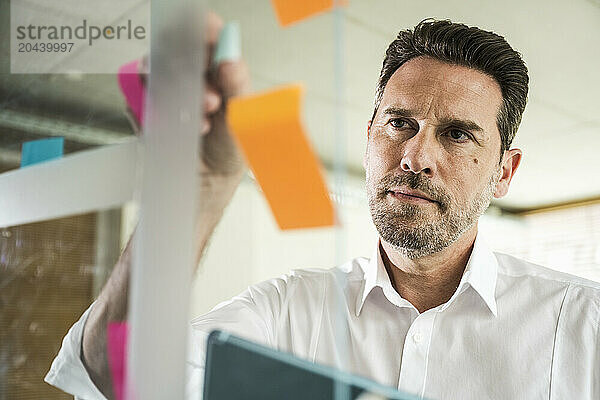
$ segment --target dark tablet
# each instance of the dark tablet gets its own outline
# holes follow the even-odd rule
[[[278,400],[282,399],[291,400],[309,399],[314,400],[386,399],[409,400],[418,399],[414,396],[403,394],[390,387],[383,386],[367,379],[342,372],[332,368],[316,364],[299,358],[240,338],[222,331],[214,331],[208,336],[204,388],[204,400],[234,400],[238,399],[253,400]]]

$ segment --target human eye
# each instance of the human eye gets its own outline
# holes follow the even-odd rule
[[[463,143],[468,141],[471,140],[471,136],[468,133],[458,129],[453,128],[448,130],[445,135],[452,140],[459,143]]]
[[[389,120],[389,124],[394,128],[397,129],[401,129],[409,127],[409,125],[407,121],[403,119],[395,118]]]

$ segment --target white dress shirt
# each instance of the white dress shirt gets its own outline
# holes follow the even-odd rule
[[[457,291],[447,303],[421,313],[393,289],[378,250],[371,259],[357,258],[330,270],[313,269],[297,270],[287,275],[251,286],[244,293],[218,306],[207,314],[192,321],[188,398],[200,399],[206,335],[213,329],[219,328],[316,362],[341,368],[428,399],[563,399],[600,400],[600,284],[551,270],[502,254],[492,253],[479,234]],[[50,383],[80,398],[90,399],[103,398],[91,381],[80,360],[81,336],[89,309],[68,333],[46,379]]]

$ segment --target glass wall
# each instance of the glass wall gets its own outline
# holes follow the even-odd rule
[[[73,54],[82,64],[56,63],[47,72],[15,71],[11,56],[19,43],[14,0],[1,2],[0,106],[0,399],[137,398],[200,398],[205,384],[207,341],[211,330],[220,329],[282,353],[276,353],[224,336],[212,336],[212,354],[230,361],[219,346],[225,342],[241,354],[258,354],[330,379],[332,398],[356,398],[366,388],[388,398],[413,398],[397,392],[401,369],[393,367],[382,377],[360,366],[386,352],[379,346],[361,347],[357,297],[371,260],[377,258],[380,237],[371,219],[363,164],[377,81],[386,48],[400,30],[410,28],[426,17],[447,18],[503,33],[529,64],[531,82],[530,101],[515,143],[525,154],[507,197],[494,200],[478,226],[495,250],[600,282],[600,246],[597,172],[600,123],[598,116],[598,62],[599,8],[593,1],[573,6],[535,1],[525,5],[462,1],[410,3],[355,0],[308,10],[306,16],[288,25],[279,1],[206,1],[171,9],[160,2],[140,1],[120,2],[117,14],[92,2],[51,5],[34,0],[18,5],[50,16],[56,24],[76,28],[86,20],[88,44]],[[61,137],[60,154],[23,166],[29,142]],[[149,40],[120,47],[116,35],[122,25],[122,35],[142,25]],[[317,215],[319,207],[332,208],[334,217],[288,230],[286,223]],[[135,66],[125,74],[139,91],[133,96],[122,80],[122,65]],[[285,376],[276,379],[266,376],[250,384],[270,390],[269,381],[285,382]],[[556,43],[573,51],[572,57],[561,58]],[[91,26],[100,26],[97,42],[90,44]],[[116,67],[101,60],[113,53]],[[237,378],[255,377],[250,367]],[[568,34],[553,28],[566,23]],[[537,13],[547,24],[530,20]]]

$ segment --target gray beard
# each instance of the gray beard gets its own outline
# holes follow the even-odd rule
[[[367,181],[369,204],[373,222],[381,238],[395,249],[408,258],[415,259],[437,253],[451,245],[475,224],[488,207],[501,175],[501,168],[491,178],[487,186],[468,204],[461,206],[455,203],[452,198],[439,188],[432,186],[427,178],[417,175],[408,175],[397,177],[384,177],[375,188]],[[392,205],[387,202],[388,190],[391,183],[404,184],[413,189],[421,190],[436,201],[438,218],[431,218],[419,205],[398,202]]]

